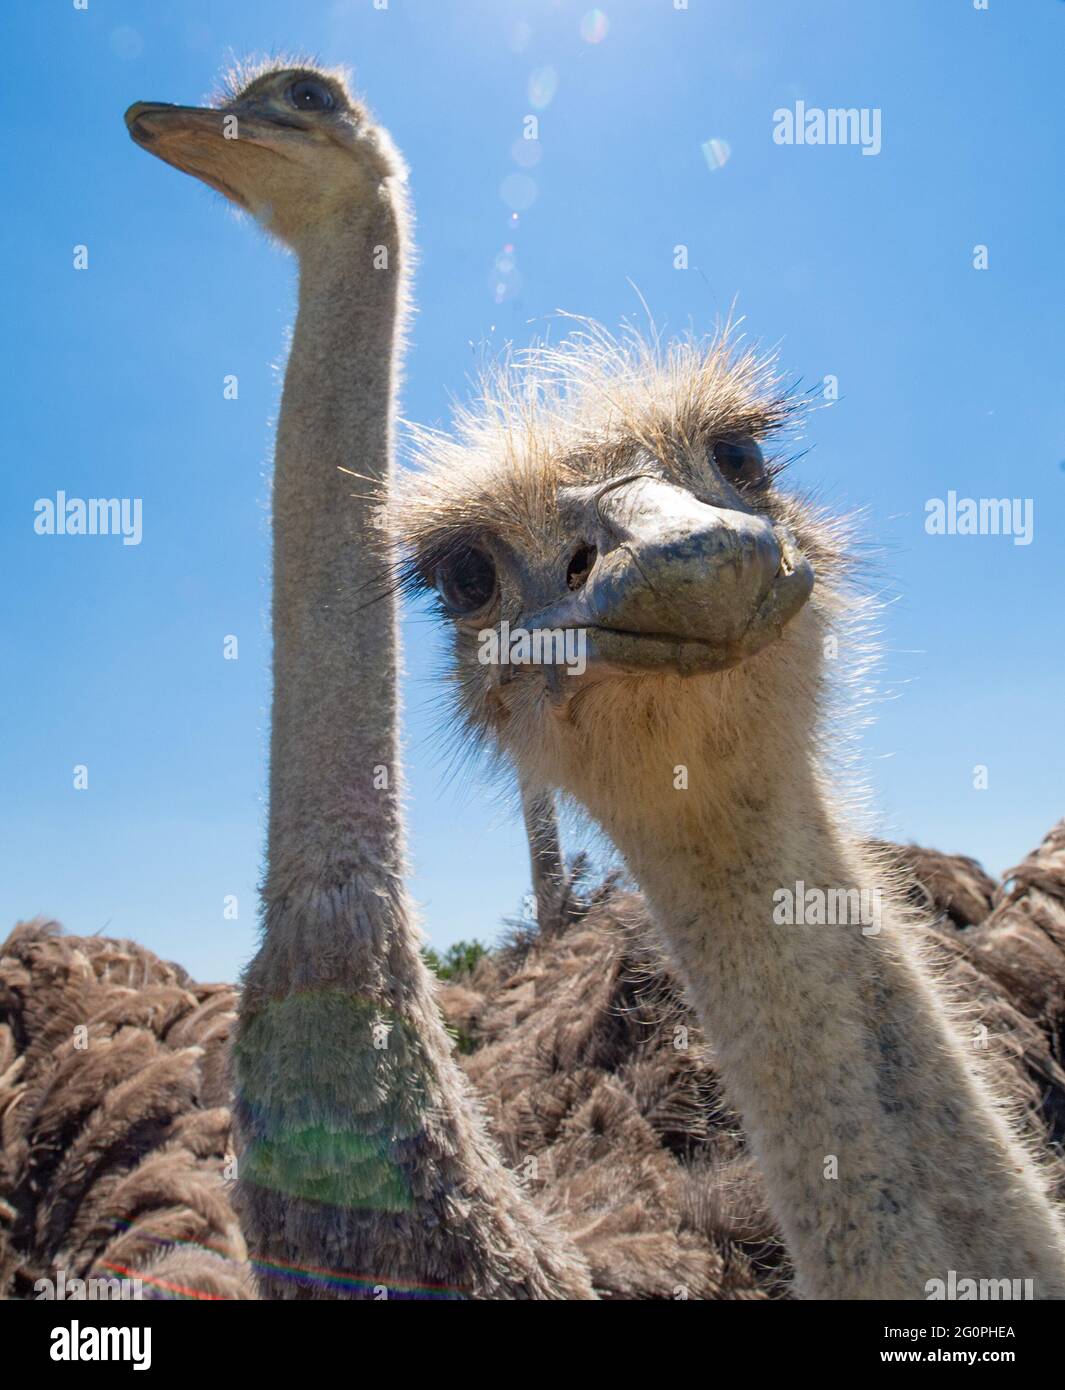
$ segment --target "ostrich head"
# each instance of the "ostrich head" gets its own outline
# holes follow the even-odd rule
[[[228,79],[226,91],[209,107],[193,107],[137,101],[127,110],[125,119],[132,138],[151,153],[213,187],[298,251],[305,234],[331,222],[333,213],[372,201],[383,179],[404,175],[403,163],[385,131],[373,123],[365,107],[350,94],[342,73],[305,66],[271,65],[237,69]]]
[[[453,682],[468,732],[516,768],[525,784],[563,790],[615,833],[627,818],[646,835],[647,817],[685,818],[697,800],[705,833],[707,798],[677,797],[678,775],[716,784],[724,838],[736,796],[758,801],[752,761],[764,766],[809,748],[818,715],[826,623],[842,608],[843,549],[837,526],[780,485],[779,439],[794,422],[796,405],[765,360],[733,348],[728,332],[712,342],[650,346],[634,336],[619,342],[593,325],[556,348],[539,348],[496,370],[486,381],[479,406],[459,410],[454,434],[417,433],[418,467],[400,479],[389,507],[389,526],[405,554],[403,578],[408,588],[431,590],[452,637]],[[498,646],[484,635],[506,620],[511,632],[569,632],[568,666],[557,638],[531,644],[529,664],[497,664]]]

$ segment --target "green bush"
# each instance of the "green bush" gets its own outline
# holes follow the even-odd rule
[[[452,980],[471,973],[479,960],[488,953],[488,948],[482,943],[476,940],[470,941],[460,940],[449,947],[441,954],[429,947],[423,948],[423,957],[427,965],[441,980]]]

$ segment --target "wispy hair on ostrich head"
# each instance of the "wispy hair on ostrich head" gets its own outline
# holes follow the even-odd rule
[[[399,549],[399,581],[406,591],[432,588],[431,569],[442,553],[486,528],[521,542],[541,542],[561,487],[608,481],[627,472],[643,456],[650,456],[672,480],[699,493],[708,452],[719,439],[750,438],[769,450],[765,462],[766,486],[746,495],[751,507],[772,512],[799,530],[818,571],[820,599],[839,607],[838,589],[852,574],[853,523],[828,511],[811,493],[784,491],[776,481],[802,453],[794,448],[812,402],[780,376],[776,354],[763,353],[740,340],[738,323],[728,320],[713,336],[663,340],[654,330],[646,336],[627,324],[618,336],[590,319],[560,314],[577,328],[558,344],[542,342],[520,350],[510,349],[479,373],[470,403],[455,402],[449,431],[405,422],[409,466],[398,475],[382,508],[382,523]]]
[[[731,323],[710,339],[687,338],[666,343],[627,327],[619,337],[590,320],[563,314],[579,327],[557,345],[545,342],[510,351],[480,374],[472,404],[456,404],[449,432],[408,425],[415,471],[400,478],[389,511],[390,528],[404,546],[415,549],[425,540],[479,525],[508,524],[507,494],[521,501],[512,511],[520,517],[539,496],[546,501],[557,486],[611,479],[644,448],[683,484],[699,481],[691,475],[692,460],[722,435],[768,440],[799,424],[804,404],[780,379],[774,358],[742,346]],[[769,465],[775,475],[787,461],[781,456]]]
[[[209,104],[220,108],[239,101],[250,93],[257,85],[283,71],[324,78],[337,87],[350,101],[354,90],[353,73],[348,65],[324,65],[315,53],[278,50],[270,54],[233,55],[223,69],[209,98]]]

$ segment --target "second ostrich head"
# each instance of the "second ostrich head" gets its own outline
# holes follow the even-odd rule
[[[727,334],[711,343],[681,342],[660,350],[633,337],[619,342],[593,327],[554,349],[538,348],[487,379],[483,407],[461,412],[452,437],[424,431],[418,441],[423,467],[400,482],[392,506],[393,529],[406,550],[408,587],[432,590],[452,631],[457,687],[469,731],[518,768],[524,781],[569,792],[615,833],[620,819],[665,811],[672,824],[686,814],[673,782],[679,765],[705,767],[722,780],[722,836],[735,819],[732,782],[751,776],[741,754],[753,738],[772,759],[774,745],[809,737],[815,720],[826,620],[836,609],[843,562],[837,529],[778,484],[782,461],[773,447],[796,421],[796,405],[764,360],[731,347]],[[530,643],[533,662],[495,662],[483,635],[506,620],[512,634],[568,632],[577,661],[561,662],[562,642]]]

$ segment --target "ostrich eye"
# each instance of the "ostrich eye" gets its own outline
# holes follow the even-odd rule
[[[737,440],[718,440],[713,447],[714,461],[726,481],[739,488],[760,486],[766,482],[767,477],[764,459],[758,444],[750,437]]]
[[[301,111],[323,111],[333,107],[334,99],[330,90],[322,83],[313,79],[305,78],[292,83],[288,88],[285,95],[290,104]]]
[[[496,567],[490,556],[472,547],[465,547],[450,555],[437,566],[434,577],[434,583],[446,608],[455,617],[469,617],[486,607],[496,593]]]

